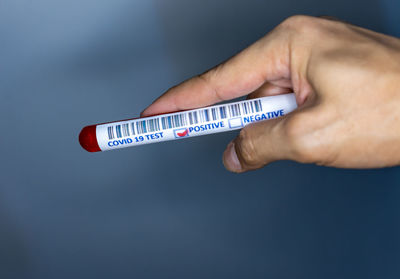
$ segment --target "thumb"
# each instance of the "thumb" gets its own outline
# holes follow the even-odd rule
[[[235,139],[229,143],[223,155],[223,162],[227,170],[239,173],[260,168],[274,161],[287,159],[292,160],[296,159],[295,147],[292,139],[296,129],[292,129],[294,123],[292,113],[281,118],[253,123],[243,128]]]

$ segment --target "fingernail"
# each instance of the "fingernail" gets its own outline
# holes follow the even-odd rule
[[[223,155],[223,163],[226,169],[233,172],[240,172],[242,169],[240,162],[236,153],[235,146],[234,142],[230,142],[227,147]]]
[[[147,108],[146,108],[140,113],[140,117],[146,116],[145,115]]]

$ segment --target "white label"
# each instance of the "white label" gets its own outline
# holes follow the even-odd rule
[[[280,117],[289,113],[297,108],[295,95],[294,93],[267,97],[214,106],[177,113],[172,113],[151,117],[116,122],[99,125],[96,128],[96,133],[98,144],[102,151],[115,149],[138,145],[203,135],[239,129],[251,123]]]

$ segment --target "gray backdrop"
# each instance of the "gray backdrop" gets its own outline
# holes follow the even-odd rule
[[[299,0],[268,1],[264,0],[111,0],[0,0],[0,168],[0,278],[308,278],[400,278],[400,168],[367,171],[341,170],[287,162],[275,163],[259,171],[238,175],[225,172],[221,162],[222,151],[235,132],[94,154],[86,153],[78,144],[78,133],[84,125],[134,117],[167,88],[228,58],[260,37],[285,18],[293,14],[332,15],[381,32],[400,35],[399,4],[396,0],[333,1]]]

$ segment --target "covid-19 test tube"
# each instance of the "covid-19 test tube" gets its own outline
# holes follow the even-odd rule
[[[79,140],[82,147],[89,152],[93,152],[104,151],[158,142],[216,133],[233,130],[240,129],[251,123],[280,117],[289,113],[297,108],[296,99],[294,93],[258,98],[186,111],[166,114],[149,117],[132,119],[87,126],[83,128],[79,136]]]

